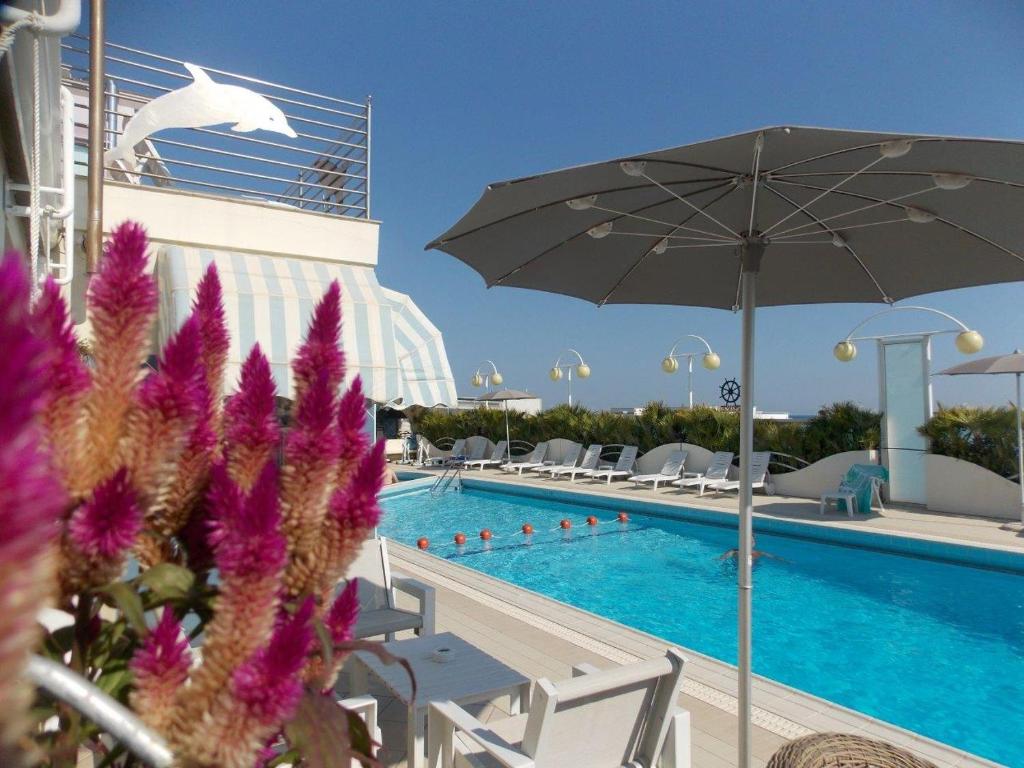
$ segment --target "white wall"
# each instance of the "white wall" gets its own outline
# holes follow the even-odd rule
[[[861,450],[844,452],[827,457],[797,471],[772,476],[775,487],[775,491],[778,495],[819,499],[822,493],[836,490],[842,479],[853,464],[878,464],[878,451]]]
[[[982,467],[966,461],[945,456],[928,454],[926,458],[927,478],[926,488],[927,506],[929,510],[965,515],[1015,520],[1020,519],[1020,486]]]

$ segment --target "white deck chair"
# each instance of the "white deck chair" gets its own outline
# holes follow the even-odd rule
[[[676,450],[671,452],[662,467],[659,473],[640,475],[633,475],[630,479],[637,485],[648,482],[652,483],[654,490],[658,488],[659,483],[666,483],[676,480],[682,473],[687,455],[687,451],[683,450]]]
[[[614,466],[610,465],[590,471],[587,476],[597,480],[607,478],[607,483],[610,484],[613,478],[621,477],[627,478],[633,475],[633,470],[638,452],[638,446],[624,446]]]
[[[587,664],[574,667],[574,679],[557,683],[542,678],[535,683],[529,713],[483,723],[453,702],[432,702],[428,717],[428,767],[449,768],[472,766],[503,766],[507,768],[621,768],[625,766],[646,766],[662,768],[690,768],[690,713],[678,707],[685,659],[677,649],[671,647],[664,657],[601,671]]]
[[[516,472],[521,475],[524,471],[528,471],[545,466],[545,459],[548,447],[548,442],[540,442],[535,447],[533,451],[525,461],[516,461],[511,459],[506,463],[501,466],[501,469],[508,472]]]
[[[570,480],[574,482],[577,474],[587,474],[597,468],[600,461],[600,456],[603,446],[598,444],[591,444],[587,449],[580,464],[572,467],[559,467],[551,472],[552,477],[560,477],[564,475],[569,475]]]
[[[383,635],[390,641],[398,631],[412,629],[419,635],[432,635],[435,631],[435,593],[433,588],[414,579],[393,575],[390,570],[385,538],[373,538],[365,540],[359,554],[347,573],[348,578],[358,577],[360,610],[355,630],[355,638],[360,639]],[[416,612],[396,608],[396,589],[418,599],[420,609]]]
[[[465,449],[466,439],[460,438],[455,440],[449,453],[445,456],[435,456],[424,459],[424,466],[435,465],[443,465],[449,458],[463,455]]]
[[[683,478],[676,480],[672,484],[681,488],[688,488],[695,487],[699,489],[699,495],[703,495],[705,487],[712,482],[728,480],[728,473],[734,457],[734,453],[726,451],[718,451],[713,456],[705,473],[685,473]]]
[[[468,450],[463,452],[465,455],[460,458],[453,452],[449,459],[449,463],[458,464],[462,466],[466,466],[468,462],[483,460],[487,445],[487,441],[481,438],[473,441]]]
[[[582,449],[582,445],[578,443],[571,443],[566,449],[561,463],[551,463],[536,469],[538,473],[546,472],[554,476],[554,473],[569,468],[575,467],[579,459]]]
[[[467,468],[477,467],[481,470],[488,466],[500,465],[505,461],[508,445],[507,441],[501,440],[496,445],[490,457],[486,459],[469,459],[464,462],[463,466]]]
[[[773,493],[774,487],[768,469],[771,456],[771,451],[753,452],[751,465],[752,469],[752,489],[762,488],[769,494]],[[716,494],[726,490],[739,490],[740,480],[719,480],[706,483],[705,488],[713,489]]]

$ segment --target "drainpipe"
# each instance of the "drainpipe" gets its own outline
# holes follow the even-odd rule
[[[86,270],[88,275],[94,274],[97,270],[102,248],[102,231],[104,130],[106,123],[104,113],[105,98],[104,93],[105,78],[104,65],[104,0],[91,0],[90,43],[88,179],[86,247]]]

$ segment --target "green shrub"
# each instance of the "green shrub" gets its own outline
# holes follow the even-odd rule
[[[939,410],[919,431],[931,441],[931,452],[965,460],[987,468],[1005,477],[1017,475],[1016,411],[1012,406],[991,408],[960,406],[946,408],[940,405]]]
[[[651,402],[640,416],[589,410],[582,406],[557,405],[535,416],[511,411],[509,415],[511,438],[533,443],[563,437],[583,443],[618,444],[637,444],[643,452],[665,443],[688,442],[714,451],[725,450],[737,453],[739,442],[739,413],[699,405],[691,409],[672,409],[659,402]],[[755,422],[755,448],[793,455],[812,462],[837,452],[879,447],[880,415],[846,402],[823,407],[816,416],[806,423],[759,420]],[[481,408],[471,411],[424,410],[412,416],[416,431],[432,441],[445,437],[482,435],[496,442],[506,436],[503,410]]]

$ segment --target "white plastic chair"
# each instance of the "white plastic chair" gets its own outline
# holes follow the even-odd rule
[[[699,488],[699,495],[703,495],[706,485],[712,482],[727,480],[734,456],[733,452],[723,451],[718,451],[713,456],[705,473],[685,473],[683,478],[676,480],[672,484],[682,488],[695,487]]]
[[[413,630],[419,635],[431,635],[435,633],[435,592],[433,588],[417,580],[392,574],[388,560],[386,538],[372,538],[365,541],[358,556],[349,569],[347,578],[359,577],[358,587],[360,608],[354,636],[359,639],[384,635],[388,641],[393,639],[395,633],[404,630]],[[396,605],[396,589],[417,599],[419,607],[417,612],[399,609]]]
[[[587,449],[580,464],[570,467],[559,467],[552,470],[551,473],[552,478],[559,477],[563,475],[569,475],[571,481],[575,481],[576,475],[582,473],[586,474],[594,470],[598,465],[600,460],[600,456],[603,446],[596,444],[591,444]]]
[[[774,489],[768,469],[771,457],[771,451],[753,452],[751,461],[752,473],[752,489],[762,488],[769,494],[773,493]],[[716,494],[726,490],[739,490],[740,480],[716,480],[707,482],[702,486],[700,496],[707,487],[713,489]]]
[[[546,472],[554,475],[555,472],[559,472],[564,469],[575,467],[583,447],[577,443],[571,443],[566,449],[561,462],[557,464],[553,463],[536,469],[537,472]]]
[[[665,483],[673,481],[679,477],[683,470],[688,452],[684,450],[674,450],[668,457],[662,467],[660,472],[651,474],[633,475],[630,479],[636,484],[652,482],[655,491],[658,487],[659,483]]]
[[[528,471],[545,466],[545,458],[548,447],[548,442],[540,442],[535,447],[530,456],[524,461],[518,461],[510,460],[501,466],[501,469],[507,472],[516,472],[521,475],[524,471]]]
[[[606,477],[609,485],[613,478],[620,477],[628,478],[632,476],[638,452],[638,446],[624,446],[621,451],[616,462],[613,466],[608,466],[589,471],[588,476],[594,479],[599,480]]]
[[[482,470],[487,466],[500,465],[504,462],[508,447],[508,442],[504,440],[500,440],[495,446],[494,450],[489,458],[471,459],[467,459],[463,464],[464,467],[469,468],[476,467]]]

